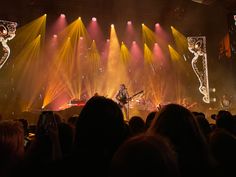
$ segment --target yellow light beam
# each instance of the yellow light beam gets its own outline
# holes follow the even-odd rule
[[[40,68],[40,52],[41,35],[40,35],[28,45],[15,59],[13,78],[15,78],[16,86],[16,91],[21,93],[22,97],[26,100],[22,103],[22,109],[24,110],[28,110],[30,109],[38,94],[40,90],[43,79],[37,79],[43,77],[40,77],[40,73],[42,72]]]
[[[181,57],[179,53],[170,45],[168,45],[169,52],[171,57],[172,61],[177,61],[181,59]]]
[[[175,43],[179,53],[184,54],[188,49],[188,45],[187,38],[180,32],[172,26],[171,27],[172,32],[175,42]]]
[[[143,42],[149,46],[150,46],[150,47],[154,45],[155,42],[156,44],[156,36],[154,32],[144,24],[142,24],[142,32]]]
[[[47,105],[58,97],[62,92],[62,91],[66,91],[68,95],[70,95],[72,98],[75,94],[73,90],[72,85],[73,64],[72,64],[74,56],[73,53],[73,49],[70,38],[67,38],[67,40],[64,44],[58,51],[58,53],[53,60],[49,69],[49,73],[48,84],[45,91],[45,97],[43,102],[43,106]],[[51,68],[53,68],[53,72],[50,72]]]
[[[16,36],[12,42],[12,49],[13,49],[15,53],[19,53],[20,51],[24,50],[25,47],[39,35],[41,35],[41,40],[44,40],[45,36],[46,24],[46,16],[42,15],[44,16],[42,16],[27,24],[17,29]],[[43,42],[44,41],[40,42],[43,43]]]
[[[122,42],[121,47],[121,58],[124,64],[128,64],[131,57],[130,53],[126,45]]]
[[[113,25],[111,25],[109,48],[109,52],[108,57],[106,74],[107,76],[106,81],[107,95],[112,98],[115,94],[117,90],[117,87],[119,87],[120,83],[124,83],[127,82],[128,78],[126,69],[121,59],[121,54],[119,41],[116,33],[115,26]],[[119,71],[119,78],[117,75],[117,71]]]
[[[83,72],[87,77],[83,79],[86,91],[87,92],[89,97],[91,97],[97,92],[101,93],[102,92],[101,87],[101,79],[99,78],[99,74],[100,70],[99,69],[101,66],[100,55],[96,45],[96,42],[93,40],[90,47],[89,46],[88,55],[87,61],[88,60],[85,64],[86,66],[86,70]]]
[[[63,36],[64,37],[64,41],[66,41],[69,36],[71,39],[72,46],[76,47],[80,39],[83,38],[84,41],[85,39],[88,44],[90,42],[90,38],[87,31],[85,26],[81,18],[80,17],[78,18],[70,24],[59,34],[59,36]]]
[[[151,50],[145,42],[144,47],[144,59],[145,63],[150,64],[154,63],[153,62],[153,54]]]

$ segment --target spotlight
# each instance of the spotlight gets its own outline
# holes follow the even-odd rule
[[[136,41],[133,41],[132,44],[136,44]]]
[[[114,24],[111,24],[111,28],[114,28]]]
[[[142,27],[143,26],[146,24],[142,23]]]
[[[157,23],[156,22],[155,27],[159,27],[160,25],[161,24]]]
[[[54,33],[53,38],[57,38],[58,37],[56,33],[55,35]]]
[[[65,14],[61,14],[60,16],[61,18],[65,18],[66,17]]]
[[[211,102],[216,102],[218,100],[215,98],[211,98],[211,100],[210,98]]]
[[[78,17],[78,20],[81,20],[81,17]]]
[[[108,39],[105,41],[110,42],[110,40]]]
[[[130,21],[127,22],[128,25],[132,25],[132,22]]]
[[[158,43],[153,44],[156,46],[158,46]]]
[[[83,37],[81,35],[80,40],[83,40]]]
[[[93,17],[92,20],[94,22],[98,21],[97,20],[96,17]]]
[[[45,18],[47,15],[48,14],[44,14]]]
[[[212,88],[210,89],[212,92],[216,92],[216,88]]]

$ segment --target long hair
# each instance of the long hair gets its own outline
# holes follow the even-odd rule
[[[0,122],[0,169],[3,168],[7,169],[8,168],[12,166],[16,163],[23,158],[24,154],[24,131],[22,126],[20,122],[16,121],[9,120],[5,120]]]

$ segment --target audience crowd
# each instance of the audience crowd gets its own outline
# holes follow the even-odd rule
[[[64,120],[58,113],[51,111],[42,111],[38,119],[35,129],[30,129],[26,119],[5,120],[4,116],[0,122],[0,177],[39,177],[43,176],[68,177],[72,176],[85,177],[197,177],[201,176],[216,177],[230,177],[236,176],[234,169],[236,162],[236,117],[226,110],[221,110],[215,115],[211,117],[216,121],[213,125],[209,123],[204,113],[200,112],[192,112],[184,106],[176,104],[168,104],[159,109],[150,112],[146,118],[135,116],[131,117],[129,121],[124,121],[123,113],[117,103],[111,99],[101,96],[94,96],[88,100],[82,110],[74,115]]]

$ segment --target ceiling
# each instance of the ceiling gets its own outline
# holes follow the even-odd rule
[[[114,23],[122,29],[128,20],[132,20],[135,24],[139,25],[142,23],[152,26],[157,22],[166,27],[173,25],[185,33],[193,33],[198,34],[202,33],[207,34],[219,34],[220,36],[224,35],[227,28],[227,14],[236,9],[236,0],[144,0],[146,1],[140,0],[16,0],[6,0],[2,2],[1,7],[5,7],[0,10],[0,19],[5,20],[16,21],[21,26],[46,13],[48,14],[47,23],[53,23],[56,19],[62,13],[66,14],[68,22],[71,22],[80,16],[82,17],[83,21],[88,24],[92,17],[97,17],[102,28],[106,34],[109,29],[109,24]],[[223,29],[218,29],[220,25]]]

